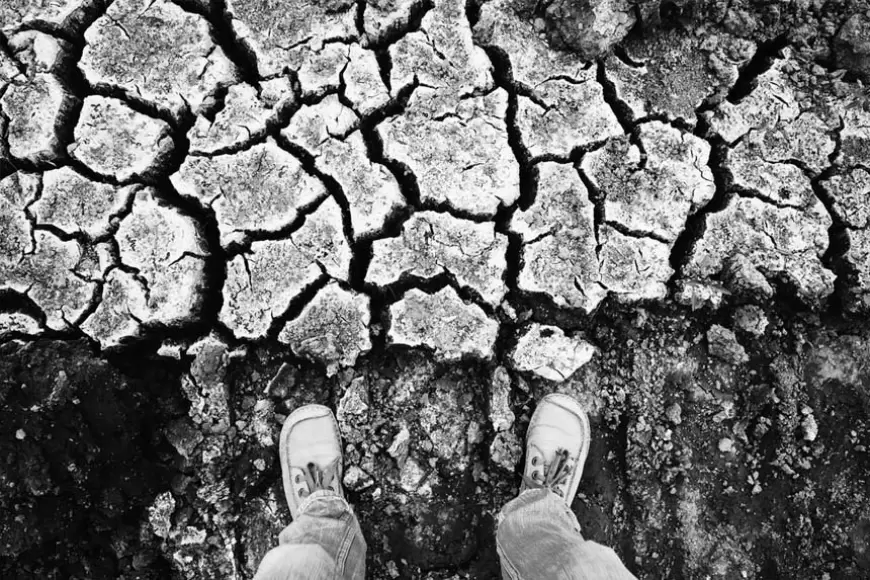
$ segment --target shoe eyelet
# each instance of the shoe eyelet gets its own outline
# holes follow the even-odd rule
[[[539,477],[539,472],[536,470],[532,472],[532,479],[537,480]]]
[[[539,457],[536,456],[532,457],[531,464],[534,466],[536,466],[538,462],[538,458]]]
[[[297,474],[294,479],[294,482],[297,484],[301,483],[301,476]]]

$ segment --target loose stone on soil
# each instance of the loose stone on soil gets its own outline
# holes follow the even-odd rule
[[[491,391],[489,409],[489,417],[491,425],[496,432],[509,430],[513,426],[515,419],[514,413],[510,410],[510,395],[511,385],[509,373],[504,367],[500,366],[494,370],[491,386]]]
[[[520,337],[510,356],[514,368],[519,371],[531,372],[542,378],[556,382],[561,382],[568,378],[577,370],[591,360],[596,350],[594,346],[580,338],[566,336],[559,327],[532,324]]]
[[[353,379],[339,402],[336,414],[336,418],[344,441],[350,443],[361,443],[365,437],[363,427],[367,423],[370,406],[370,401],[365,378],[358,377]]]
[[[409,290],[402,299],[389,308],[391,324],[387,335],[392,344],[411,346],[422,346],[432,349],[438,359],[446,361],[460,360],[466,356],[487,360],[492,358],[498,327],[496,322],[488,318],[479,306],[465,303],[452,288],[446,287],[432,295],[417,289]]]
[[[718,325],[713,325],[707,332],[708,347],[710,354],[720,359],[725,362],[733,364],[741,364],[747,362],[749,358],[744,348],[738,341],[733,331]]]

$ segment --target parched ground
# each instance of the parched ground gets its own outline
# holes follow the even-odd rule
[[[574,508],[587,537],[612,546],[639,578],[870,578],[870,90],[870,6],[863,0],[775,3],[707,0],[469,0],[3,0],[0,4],[0,578],[249,579],[289,516],[282,495],[276,440],[283,418],[301,403],[320,402],[335,408],[346,444],[344,483],[367,535],[369,578],[498,579],[493,527],[498,509],[518,491],[523,436],[536,400],[548,392],[568,392],[588,404],[596,435]]]

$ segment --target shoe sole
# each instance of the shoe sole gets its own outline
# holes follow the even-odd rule
[[[565,501],[569,506],[576,495],[585,465],[591,441],[591,430],[587,414],[585,410],[576,399],[567,395],[554,393],[547,395],[540,400],[530,421],[530,426],[534,424],[539,412],[546,402],[550,402],[568,410],[578,417],[581,424],[582,438],[578,460],[576,465],[578,466],[573,477]]]
[[[323,405],[315,404],[308,404],[293,411],[286,419],[282,428],[279,444],[279,456],[282,472],[282,476],[286,500],[292,516],[295,520],[300,503],[299,499],[293,491],[293,483],[291,479],[289,459],[289,439],[292,429],[303,420],[322,417],[327,415],[331,418],[339,443],[339,449],[342,448],[341,436],[337,421],[331,409]],[[343,457],[339,458],[339,474],[343,473]]]

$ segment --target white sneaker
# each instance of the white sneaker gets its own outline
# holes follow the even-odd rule
[[[337,422],[331,410],[323,405],[310,404],[297,409],[288,416],[282,428],[279,451],[285,494],[292,516],[296,518],[298,508],[304,499],[316,490],[331,490],[344,497],[343,489],[341,485],[343,468],[341,438]]]
[[[561,496],[569,506],[577,491],[588,452],[591,435],[587,414],[578,401],[568,395],[550,394],[541,400],[532,416],[526,438],[526,458],[521,491],[534,488],[546,488]]]

